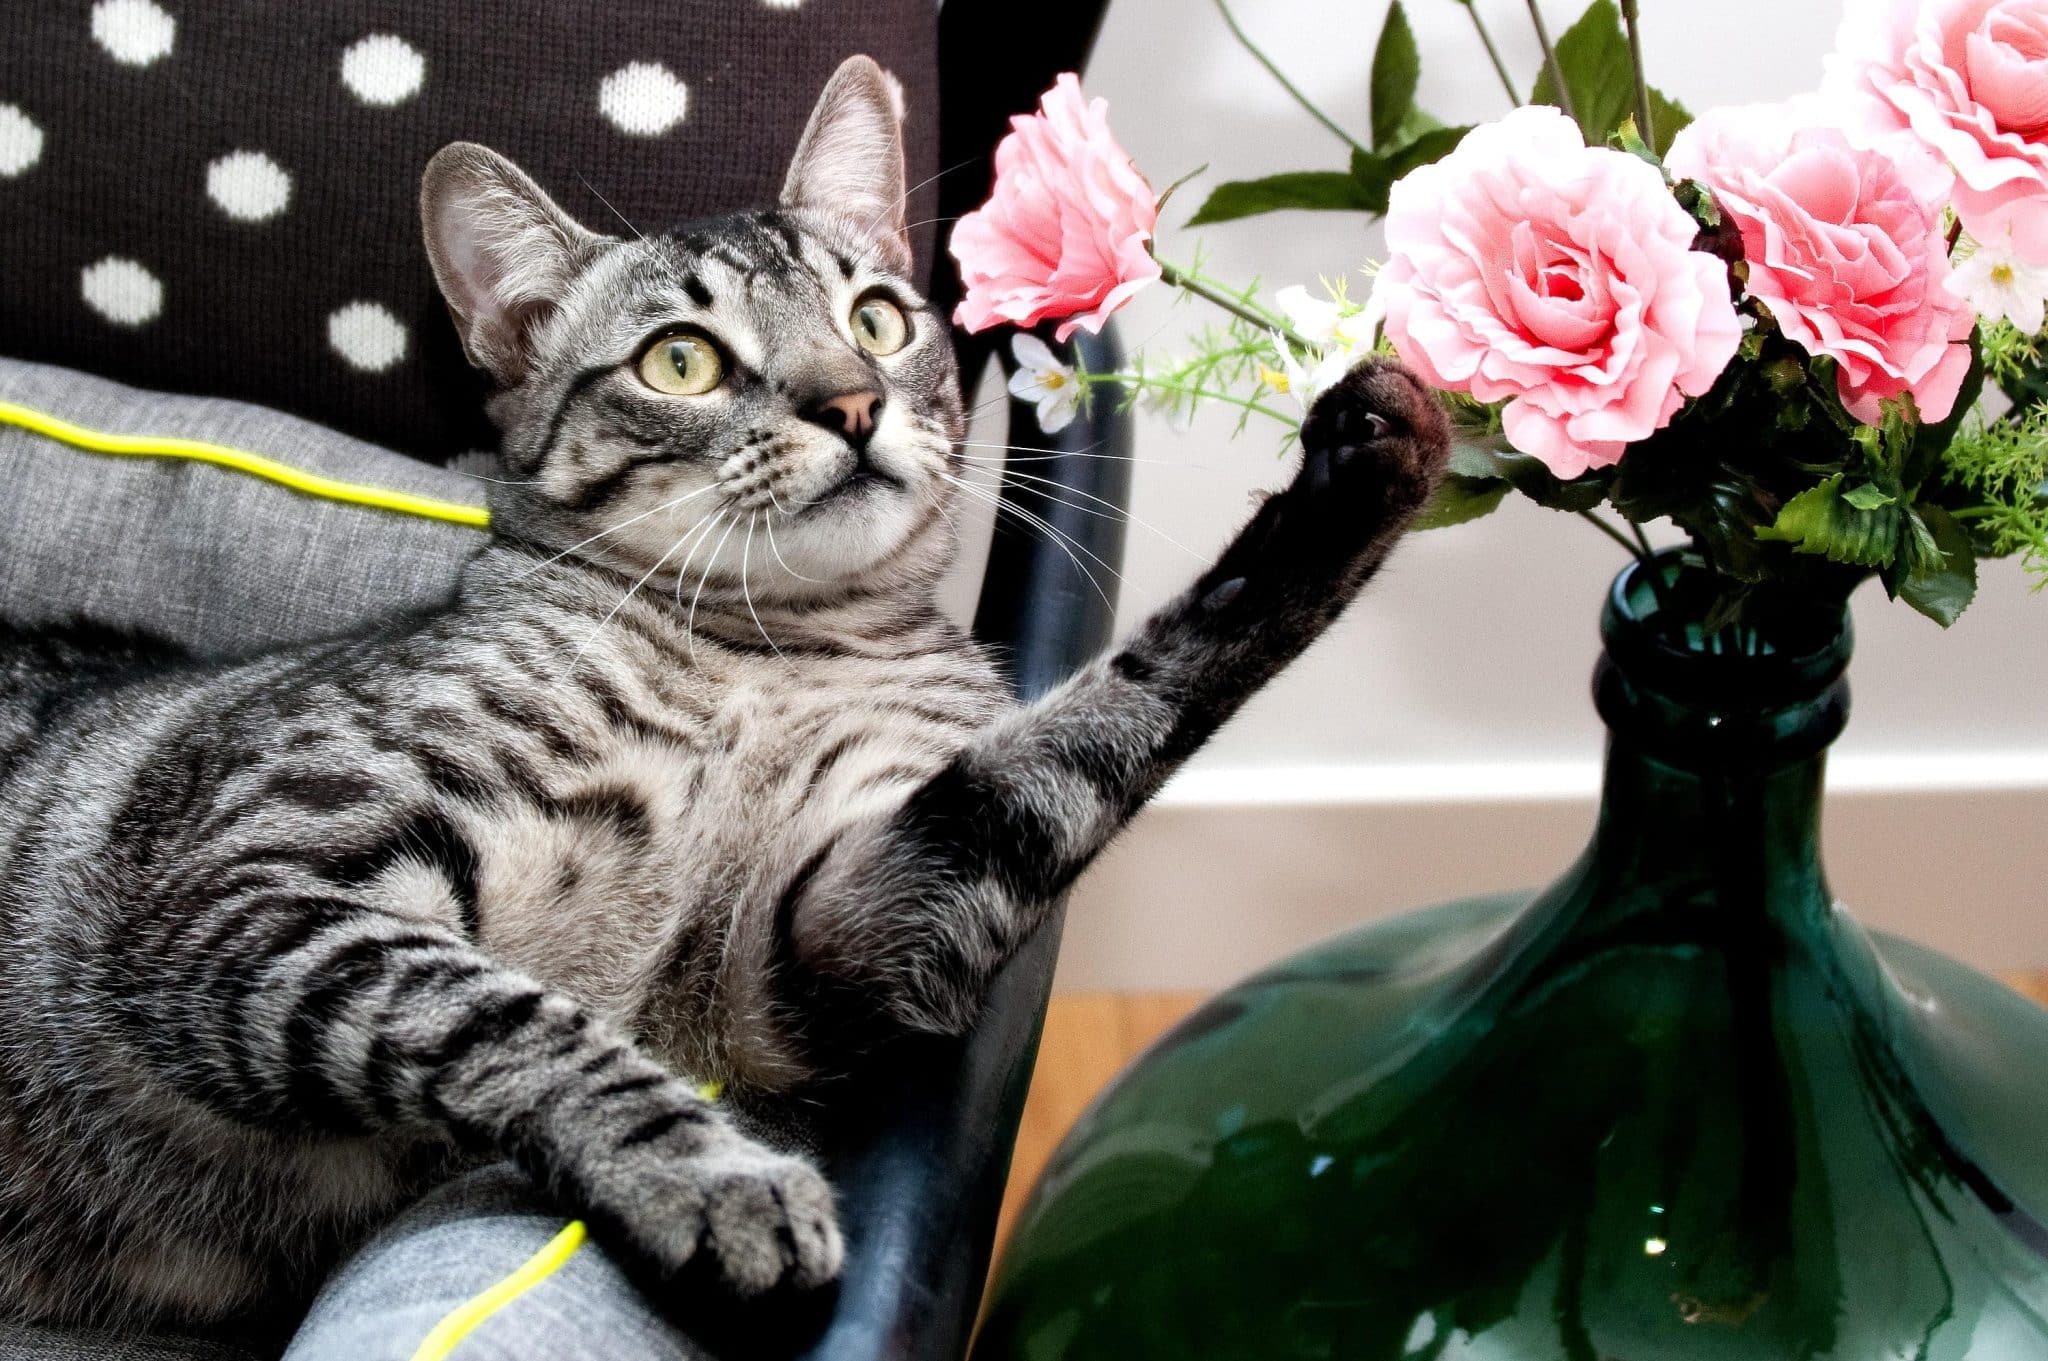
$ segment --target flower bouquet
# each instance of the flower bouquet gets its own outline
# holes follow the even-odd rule
[[[1383,346],[1444,392],[1464,438],[1428,528],[1476,519],[1514,493],[1580,516],[1647,561],[1646,524],[1667,518],[1684,531],[1707,598],[1695,626],[1747,647],[1759,598],[1842,598],[1865,578],[1946,626],[1969,605],[1980,558],[2014,555],[2048,579],[2048,394],[2041,335],[2048,296],[2048,8],[2038,0],[1856,0],[1821,90],[1780,104],[1714,110],[1699,119],[1644,80],[1634,1],[1597,0],[1546,52],[1525,104],[1492,125],[1448,128],[1415,106],[1420,56],[1398,0],[1373,57],[1370,136],[1356,139],[1295,91],[1311,114],[1351,145],[1347,170],[1294,172],[1217,186],[1189,221],[1193,226],[1290,208],[1384,213],[1389,253],[1357,290],[1340,273],[1316,292],[1297,284],[1265,297],[1160,258],[1160,198],[1113,140],[1105,109],[1065,76],[999,148],[993,195],[952,237],[966,288],[956,319],[969,330],[1056,322],[1055,340],[1092,330],[1151,283],[1176,287],[1221,310],[1188,357],[1099,374],[1069,367],[1029,331],[1016,337],[1013,389],[1055,431],[1099,388],[1182,412],[1213,402],[1290,432],[1316,394],[1366,351]],[[1496,52],[1478,7],[1461,0],[1491,54]]]
[[[1396,2],[1373,60],[1371,133],[1349,141],[1349,165],[1217,186],[1196,223],[1295,207],[1385,215],[1389,256],[1357,287],[1241,289],[1157,258],[1159,202],[1070,79],[999,150],[994,196],[953,238],[967,284],[961,323],[1096,328],[1139,288],[1173,285],[1221,309],[1190,358],[1088,373],[1021,333],[1012,387],[1051,429],[1091,398],[1230,406],[1288,436],[1320,389],[1368,350],[1388,349],[1442,392],[1463,438],[1429,525],[1473,520],[1515,494],[1589,520],[1636,556],[1606,598],[1594,698],[1610,731],[1603,802],[1589,850],[1548,889],[1450,904],[1349,933],[1228,990],[1138,1062],[1077,1123],[1019,1219],[976,1350],[981,1361],[1212,1356],[1454,1358],[2048,1358],[2048,1013],[1930,951],[1859,927],[1829,892],[1818,847],[1824,754],[1847,720],[1848,594],[1867,579],[1945,626],[1970,604],[1981,558],[2012,555],[2048,577],[2048,0],[1852,0],[1821,88],[1784,104],[1692,114],[1644,79],[1635,0],[1596,0],[1545,52],[1527,104],[1486,127],[1445,127],[1416,108],[1418,49]],[[1643,526],[1666,519],[1685,545],[1653,553]],[[1459,0],[1491,54],[1478,5]]]

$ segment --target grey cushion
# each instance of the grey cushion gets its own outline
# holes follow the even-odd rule
[[[165,637],[206,654],[227,655],[346,632],[377,616],[443,602],[484,535],[473,527],[306,495],[247,473],[182,459],[93,453],[22,425],[52,416],[97,435],[189,438],[282,462],[349,484],[429,497],[456,506],[480,504],[484,484],[266,409],[230,401],[154,395],[58,368],[0,359],[0,608],[0,617],[27,624],[80,617]],[[441,1189],[374,1239],[327,1285],[289,1355],[301,1359],[405,1361],[444,1315],[517,1268],[567,1222],[508,1169],[474,1174]],[[559,1272],[462,1342],[461,1361],[498,1357],[666,1359],[700,1355],[653,1313],[595,1245],[584,1245]],[[0,1358],[109,1358],[113,1361],[246,1361],[276,1348],[184,1336],[140,1336],[0,1325]]]
[[[286,1355],[286,1361],[407,1361],[441,1321],[468,1301],[510,1276],[551,1243],[569,1221],[538,1198],[523,1177],[505,1166],[472,1173],[437,1190],[387,1228],[331,1277]],[[538,1283],[501,1305],[463,1338],[456,1354],[462,1361],[692,1361],[705,1355],[650,1309],[628,1278],[587,1239]]]
[[[0,413],[0,616],[29,625],[79,617],[176,641],[207,655],[229,655],[341,633],[379,615],[430,606],[448,598],[463,562],[485,537],[472,527],[312,497],[238,471],[172,458],[121,456],[82,451],[16,424]],[[235,447],[348,482],[479,506],[485,485],[465,474],[427,465],[263,407],[223,400],[150,394],[67,370],[0,358],[0,400],[103,433],[184,437]]]

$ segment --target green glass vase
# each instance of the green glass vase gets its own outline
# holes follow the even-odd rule
[[[1051,1162],[1005,1254],[975,1354],[979,1361],[1338,1358],[1366,1361],[1662,1361],[1666,1358],[1874,1361],[2048,1358],[2048,1013],[1935,952],[1859,927],[1829,894],[1818,848],[1825,749],[1845,725],[1850,631],[1845,608],[1785,608],[1740,640],[1702,635],[1703,585],[1665,559],[1667,606],[1658,605],[1645,569],[1625,571],[1608,599],[1594,695],[1611,734],[1598,827],[1583,857],[1546,891],[1455,903],[1345,935],[1221,994],[1148,1053],[1088,1111]],[[1898,856],[1941,855],[1934,831]]]

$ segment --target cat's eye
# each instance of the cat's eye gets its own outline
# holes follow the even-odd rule
[[[876,355],[889,355],[901,350],[909,339],[909,323],[902,310],[885,297],[871,296],[862,300],[853,311],[850,322],[855,339],[864,350]]]
[[[665,394],[685,396],[703,395],[716,388],[724,377],[724,365],[716,347],[706,337],[681,332],[659,338],[641,356],[638,367],[641,378],[650,387]]]

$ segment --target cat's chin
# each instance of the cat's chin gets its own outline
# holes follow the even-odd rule
[[[772,561],[776,584],[794,597],[809,594],[821,587],[846,587],[900,560],[911,541],[925,536],[937,511],[913,495],[896,477],[880,472],[862,472],[850,478],[829,497],[793,515],[777,518],[774,540],[780,557]]]

